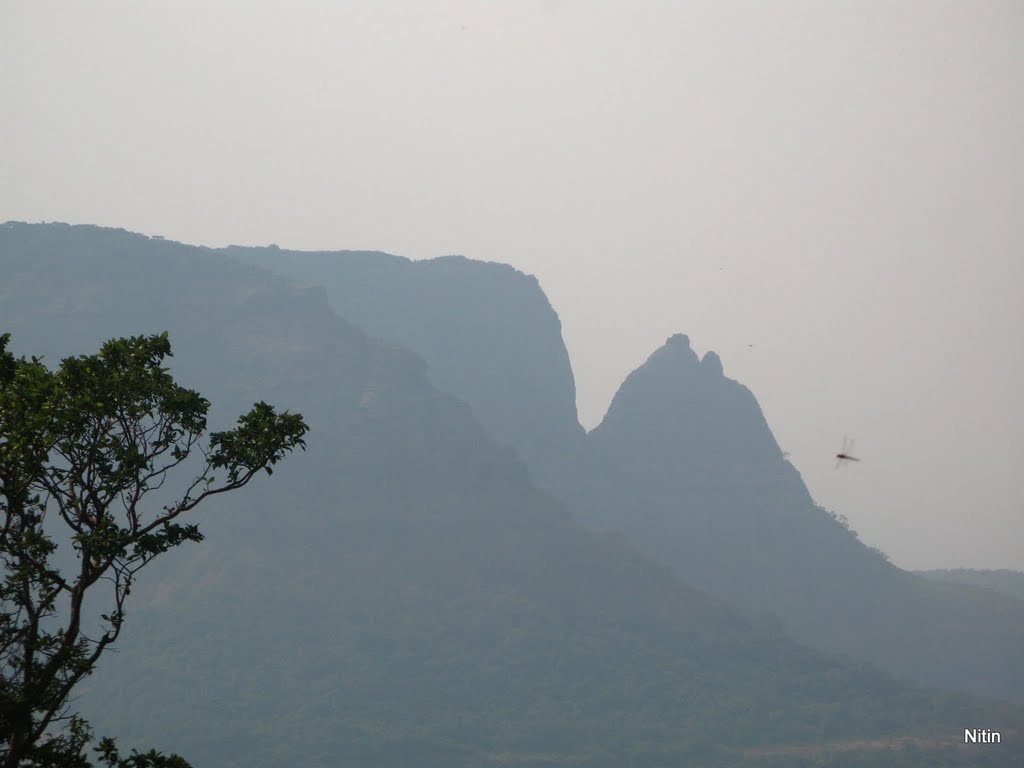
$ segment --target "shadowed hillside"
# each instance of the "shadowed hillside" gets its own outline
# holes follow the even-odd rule
[[[212,399],[223,419],[258,397],[304,414],[312,429],[308,453],[285,464],[270,483],[259,484],[203,515],[207,541],[161,563],[138,587],[118,654],[105,658],[81,702],[99,730],[135,743],[180,752],[198,765],[525,766],[799,765],[785,745],[916,735],[937,744],[905,765],[959,765],[964,757],[937,742],[982,715],[992,724],[1014,714],[995,705],[914,691],[879,672],[803,649],[771,627],[756,625],[681,582],[616,538],[587,533],[553,500],[532,486],[523,465],[489,438],[464,403],[431,387],[422,361],[404,349],[370,338],[331,312],[321,289],[301,287],[205,250],[95,227],[0,225],[0,328],[12,331],[14,350],[49,356],[92,351],[106,337],[168,329],[175,347],[175,375]],[[1001,760],[1017,747],[1006,745],[983,756]],[[870,755],[843,764],[871,766]]]

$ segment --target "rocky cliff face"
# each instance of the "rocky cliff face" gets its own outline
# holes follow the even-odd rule
[[[325,286],[335,311],[373,336],[391,340],[412,349],[426,361],[431,381],[441,390],[465,400],[490,436],[512,447],[528,465],[533,476],[545,487],[561,488],[578,454],[584,433],[577,420],[574,379],[557,316],[535,278],[502,264],[475,261],[454,255],[420,262],[380,253],[348,251],[321,253],[234,247],[226,250],[227,255],[297,279]]]

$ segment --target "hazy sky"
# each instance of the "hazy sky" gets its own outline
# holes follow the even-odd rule
[[[729,375],[752,387],[773,429],[821,504],[846,515],[864,539],[905,567],[1024,567],[1024,5],[1019,1],[654,2],[337,2],[52,2],[0,0],[0,219],[111,225],[197,244],[269,244],[308,249],[376,248],[418,259],[452,253],[509,263],[538,276],[561,318],[577,378],[581,421],[594,427],[624,376],[675,331],[688,333],[698,351],[717,350]],[[832,460],[845,434],[855,437],[862,464],[835,472]]]

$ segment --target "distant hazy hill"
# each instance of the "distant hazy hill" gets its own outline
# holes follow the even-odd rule
[[[81,702],[100,731],[125,736],[125,743],[179,751],[199,766],[351,765],[369,768],[510,765],[662,766],[803,765],[812,746],[816,764],[877,766],[882,735],[919,735],[922,741],[885,753],[885,765],[930,766],[969,764],[955,748],[936,746],[974,721],[1009,731],[1019,713],[957,697],[917,692],[872,669],[805,650],[769,626],[754,624],[692,589],[612,536],[590,534],[529,481],[524,466],[487,436],[464,403],[430,386],[422,360],[401,348],[370,338],[331,312],[322,289],[302,287],[203,249],[92,227],[0,224],[0,329],[13,331],[15,351],[57,356],[92,351],[109,336],[169,329],[175,347],[175,375],[213,399],[223,420],[257,397],[305,414],[313,429],[307,453],[288,461],[273,477],[203,514],[207,542],[168,556],[133,593],[124,643],[102,665]],[[1005,765],[1020,749],[1014,741],[970,756],[970,765]]]
[[[1000,595],[927,580],[893,566],[878,552],[865,546],[842,524],[812,502],[798,474],[783,457],[752,394],[745,386],[723,376],[720,362],[712,352],[699,361],[684,336],[672,337],[621,385],[602,424],[587,437],[594,449],[617,467],[624,496],[591,497],[590,506],[605,521],[621,509],[616,525],[685,579],[756,615],[758,611],[776,615],[797,639],[813,646],[865,660],[924,684],[1007,697],[1024,698],[1024,605]]]
[[[956,583],[986,588],[1007,596],[1024,600],[1024,573],[1011,570],[939,569],[938,570],[916,571],[917,574],[926,578],[938,581]]]
[[[306,253],[269,249],[228,249],[231,254],[291,276],[324,285],[335,310],[373,335],[398,340],[425,358],[437,385],[466,399],[491,436],[514,447],[539,483],[568,503],[578,517],[595,528],[618,530],[687,580],[756,616],[776,616],[801,642],[871,662],[923,684],[1024,699],[1024,609],[1000,596],[929,581],[894,567],[813,502],[798,472],[783,456],[751,391],[723,375],[721,362],[713,352],[698,360],[685,336],[674,336],[624,382],[603,423],[583,439],[571,402],[575,391],[557,319],[534,279],[508,267],[450,258],[419,262],[374,253]]]

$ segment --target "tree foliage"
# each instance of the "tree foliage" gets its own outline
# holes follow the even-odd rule
[[[72,709],[72,690],[93,671],[101,654],[117,640],[125,620],[125,607],[135,575],[156,557],[185,542],[203,539],[196,524],[178,521],[211,496],[242,488],[262,469],[272,474],[272,467],[297,447],[303,448],[307,426],[299,414],[280,413],[262,401],[238,419],[234,429],[206,434],[209,402],[198,393],[178,385],[163,364],[172,351],[166,334],[110,340],[96,355],[67,358],[52,372],[37,358],[17,358],[7,350],[9,335],[0,336],[0,556],[3,567],[0,593],[0,766],[87,766],[91,729]],[[99,744],[99,760],[106,766],[185,766],[183,759],[152,752],[121,757],[111,739]],[[165,484],[173,473],[191,478],[169,504],[142,503],[151,492],[168,499]]]

